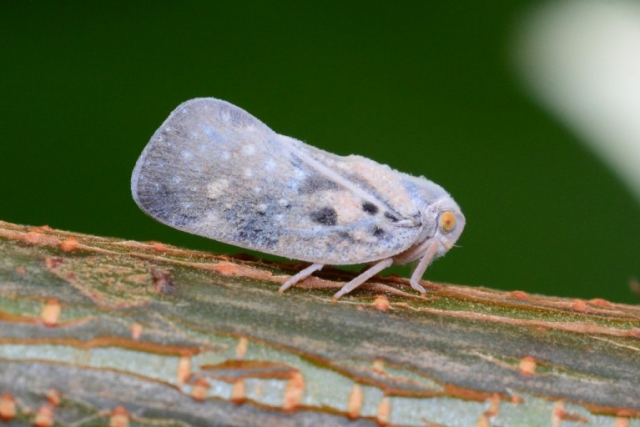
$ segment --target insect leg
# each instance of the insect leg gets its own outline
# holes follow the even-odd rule
[[[367,270],[343,286],[332,298],[333,301],[335,301],[344,295],[350,292],[365,282],[376,274],[392,265],[393,261],[391,258],[389,258],[380,261],[372,266]]]
[[[411,287],[416,290],[423,294],[426,293],[425,288],[419,284],[420,279],[421,280],[424,273],[436,254],[438,247],[438,242],[434,242],[428,246],[423,257],[420,260],[413,272],[410,281]]]
[[[279,288],[278,292],[282,293],[295,284],[300,281],[310,276],[314,272],[320,270],[325,265],[321,264],[315,263],[302,270],[296,274],[292,276]]]

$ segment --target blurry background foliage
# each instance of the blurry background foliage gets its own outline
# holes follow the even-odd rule
[[[230,253],[247,251],[173,230],[142,214],[131,198],[129,184],[133,164],[154,131],[180,102],[196,97],[211,96],[227,100],[250,112],[276,131],[340,155],[360,154],[408,173],[429,177],[451,193],[467,217],[467,227],[457,247],[428,270],[425,279],[582,298],[600,297],[623,302],[638,303],[638,297],[629,291],[629,278],[640,274],[640,208],[632,193],[615,174],[563,124],[532,100],[522,88],[511,61],[515,26],[534,2],[511,0],[482,2],[341,2],[81,2],[3,1],[0,5],[0,154],[0,220],[131,239],[162,241],[186,247]],[[391,272],[408,275],[411,267],[399,267]]]

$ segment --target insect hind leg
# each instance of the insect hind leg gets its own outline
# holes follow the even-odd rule
[[[298,282],[308,277],[316,271],[318,271],[324,267],[324,264],[315,263],[302,270],[296,274],[292,276],[279,288],[278,292],[282,293]]]
[[[381,260],[372,266],[367,270],[343,286],[332,298],[333,301],[335,301],[344,295],[352,291],[356,288],[381,271],[391,266],[394,261],[390,258]]]

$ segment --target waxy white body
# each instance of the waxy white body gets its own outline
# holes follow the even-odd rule
[[[249,249],[314,263],[282,285],[281,292],[327,264],[337,265],[375,263],[371,268],[344,286],[334,297],[339,298],[388,266],[420,260],[411,278],[411,286],[422,293],[425,289],[418,283],[430,262],[450,249],[463,231],[465,220],[458,206],[443,188],[423,177],[414,177],[360,156],[338,156],[276,133],[247,112],[224,101],[211,98],[189,100],[176,108],[153,136],[138,160],[133,173],[131,186],[134,199],[143,211],[159,221],[180,230]]]

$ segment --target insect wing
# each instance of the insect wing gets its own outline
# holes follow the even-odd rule
[[[161,222],[184,231],[254,250],[307,261],[328,264],[356,264],[388,257],[403,251],[414,243],[419,232],[419,226],[395,226],[386,210],[391,210],[397,221],[416,210],[410,199],[394,201],[377,193],[375,179],[388,175],[399,181],[400,173],[359,156],[336,156],[274,132],[257,119],[241,109],[221,100],[203,98],[185,102],[175,110],[153,136],[136,164],[132,179],[132,192],[137,203],[148,214]]]

